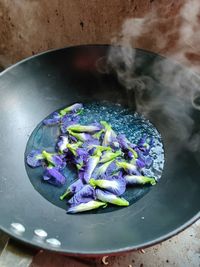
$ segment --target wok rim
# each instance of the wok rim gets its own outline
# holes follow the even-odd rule
[[[63,249],[49,248],[45,248],[47,247],[42,245],[40,246],[35,244],[21,237],[15,235],[11,235],[9,231],[0,226],[0,230],[17,240],[21,242],[26,245],[30,246],[30,247],[38,249],[38,250],[43,249],[47,251],[58,252],[56,253],[72,256],[92,256],[96,257],[106,255],[117,255],[119,254],[133,251],[147,248],[156,245],[173,237],[177,235],[185,230],[200,219],[200,212],[197,213],[197,214],[184,224],[172,231],[167,234],[153,240],[149,242],[144,243],[139,246],[131,246],[120,249],[117,249],[103,250],[97,253],[95,252],[88,253],[88,251],[77,252],[71,251],[67,252]]]
[[[172,237],[175,236],[185,230],[194,223],[200,219],[200,210],[189,220],[185,222],[185,223],[166,234],[147,242],[145,242],[138,246],[130,246],[119,249],[114,249],[95,251],[89,253],[88,251],[74,251],[76,250],[70,251],[65,249],[53,247],[48,247],[42,244],[38,245],[25,238],[21,236],[16,235],[10,231],[0,225],[0,229],[10,237],[15,239],[30,247],[38,249],[43,249],[49,251],[55,252],[61,254],[75,256],[91,256],[95,257],[106,255],[117,255],[123,253],[129,252],[146,248],[153,246],[167,240]],[[84,44],[80,45],[75,45],[67,46],[60,48],[50,49],[42,52],[23,59],[15,63],[8,67],[0,73],[0,77],[22,63],[26,62],[39,56],[53,52],[64,50],[68,48],[91,47],[112,47],[112,44]],[[156,53],[152,51],[134,47],[133,49],[149,54],[154,55],[161,59],[169,59],[162,55]],[[187,69],[187,66],[181,64],[173,59],[169,58],[171,62],[175,63],[177,65],[181,66],[181,68]],[[193,70],[190,71],[195,74]]]

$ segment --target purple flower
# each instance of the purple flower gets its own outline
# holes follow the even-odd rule
[[[146,135],[145,135],[139,140],[138,144],[138,148],[143,152],[143,155],[148,155],[150,151],[154,144],[154,140],[153,137],[149,137]]]
[[[93,137],[99,140],[100,140],[103,134],[104,132],[105,134],[105,129],[103,129],[99,131],[93,135]]]
[[[91,186],[98,187],[104,189],[105,189],[110,192],[118,196],[123,194],[125,192],[126,188],[126,182],[124,178],[120,175],[119,176],[115,175],[115,176],[106,177],[105,179],[100,179],[94,180],[96,179],[91,178],[89,182]]]
[[[61,201],[62,200],[66,197],[71,194],[74,194],[81,190],[84,186],[83,182],[81,181],[83,180],[78,179],[80,180],[77,180],[67,188],[67,190],[63,193],[64,194],[60,196]]]
[[[85,185],[83,188],[76,193],[75,194],[68,202],[69,203],[72,205],[77,205],[82,203],[86,203],[90,201],[95,199],[95,191],[93,187],[89,185]]]
[[[81,103],[77,103],[75,104],[74,104],[61,110],[60,109],[60,114],[63,116],[69,113],[70,112],[76,112],[84,107],[83,106]]]
[[[141,184],[139,185],[148,184],[154,185],[156,184],[156,180],[153,178],[145,176],[137,175],[128,175],[124,176],[124,178],[125,179],[127,184],[131,185],[135,185],[136,183],[136,185]]]
[[[48,118],[43,120],[43,124],[48,125],[54,125],[59,123],[61,119],[61,115],[57,112],[55,112],[51,114],[49,118],[48,116]]]
[[[133,158],[130,162],[132,164],[136,166],[137,166],[138,169],[141,169],[145,167],[145,160],[143,159],[137,159]]]
[[[67,151],[67,145],[69,142],[69,140],[67,136],[60,136],[60,140],[58,141],[57,145],[59,152],[63,153]]]
[[[106,204],[106,203],[99,201],[92,200],[86,203],[82,203],[78,205],[70,207],[67,212],[68,213],[75,213],[87,211],[99,208],[99,207],[104,206],[105,208]]]
[[[113,150],[109,147],[99,145],[93,144],[89,145],[88,148],[89,150],[93,150],[93,154],[97,153],[97,150],[99,154],[100,153],[104,151],[109,151]]]
[[[92,143],[94,139],[90,134],[86,133],[77,133],[70,130],[68,130],[68,131],[71,137],[72,136],[76,138],[76,139],[82,142],[91,141],[91,143]]]
[[[120,146],[122,149],[126,149],[127,150],[130,145],[130,142],[129,141],[124,134],[119,134],[117,137],[118,143],[119,141]]]
[[[56,186],[62,186],[65,182],[65,176],[60,173],[57,168],[53,167],[47,167],[44,172],[43,177],[44,181],[48,181],[47,182],[52,184]]]
[[[78,156],[74,158],[73,161],[76,165],[79,170],[83,170],[83,167],[86,163],[89,157],[89,155],[88,151],[83,148],[78,148],[76,151],[77,155]]]
[[[97,152],[94,156],[90,156],[86,164],[85,171],[83,177],[84,180],[87,184],[88,182],[89,181],[94,170],[99,162],[101,154],[101,152],[99,153]]]
[[[80,118],[78,115],[74,114],[68,114],[64,116],[63,117],[61,120],[61,124],[60,128],[62,133],[67,133],[67,130],[69,126],[76,124],[79,122]]]
[[[117,141],[117,136],[116,134],[109,124],[105,121],[101,121],[101,123],[105,128],[105,133],[104,138],[102,144],[104,146],[110,146],[119,147],[119,145]]]
[[[86,149],[91,156],[93,155],[96,150],[96,148],[98,148],[100,144],[99,140],[97,139],[91,139],[89,140],[88,140],[82,144],[82,148]]]
[[[122,152],[119,150],[115,152],[109,151],[105,151],[102,156],[100,162],[101,163],[105,163],[118,157],[122,155]]]
[[[121,174],[123,173],[119,172],[119,169],[117,165],[116,166],[116,161],[112,161],[112,162],[108,167],[105,174],[106,177],[112,176],[116,174],[122,175]]]
[[[71,131],[79,133],[93,133],[97,132],[101,130],[100,126],[96,125],[85,125],[76,124],[72,125],[68,127],[68,131]]]
[[[57,168],[61,170],[62,169],[66,166],[66,162],[64,161],[64,157],[61,155],[60,155],[53,153],[49,153],[44,150],[43,152],[42,150],[42,155],[45,160],[46,160],[48,164],[52,165]]]
[[[128,157],[133,158],[133,157],[136,158],[138,157],[137,153],[133,147],[135,147],[134,145],[130,143],[130,142],[126,137],[125,135],[121,134],[117,136],[117,139],[119,143],[121,149],[124,151],[128,153]]]
[[[122,206],[129,206],[129,202],[123,198],[121,198],[117,196],[116,195],[104,190],[96,189],[95,192],[96,190],[96,195],[97,199],[101,200],[101,201],[110,203],[115,205]]]
[[[94,173],[93,177],[98,177],[96,178],[100,177],[104,177],[107,170],[109,166],[114,160],[114,159],[112,160],[107,162],[103,164],[94,171]]]
[[[26,160],[28,165],[31,167],[35,168],[36,167],[41,166],[44,159],[42,154],[40,150],[32,150],[27,156],[27,160]]]
[[[140,175],[140,172],[138,170],[136,165],[134,164],[128,163],[124,161],[122,162],[117,161],[119,162],[116,162],[117,166],[120,168],[124,169],[127,173],[131,174]]]
[[[78,143],[70,144],[68,142],[67,147],[67,149],[75,156],[77,156],[77,150],[82,144],[82,142],[76,142]]]

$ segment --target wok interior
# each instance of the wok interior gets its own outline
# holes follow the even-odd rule
[[[11,177],[7,183],[4,193],[0,194],[0,209],[3,215],[2,224],[4,229],[8,228],[8,223],[11,219],[11,211],[13,217],[33,227],[32,215],[28,217],[25,213],[30,214],[29,209],[33,202],[44,207],[40,214],[39,210],[33,207],[32,212],[39,220],[41,225],[46,222],[46,217],[49,216],[48,226],[46,226],[52,234],[55,230],[52,225],[53,218],[59,213],[60,230],[56,229],[63,245],[62,250],[68,252],[100,253],[107,250],[111,251],[124,250],[128,248],[134,248],[149,244],[179,230],[198,214],[200,201],[199,186],[200,186],[198,152],[191,152],[183,139],[179,138],[179,131],[164,112],[160,109],[154,109],[146,115],[162,135],[165,151],[165,166],[161,180],[147,195],[129,208],[98,215],[81,215],[68,217],[63,210],[56,207],[55,213],[51,203],[47,204],[34,189],[28,180],[24,166],[19,166],[15,159],[23,160],[26,144],[30,134],[39,122],[53,111],[74,102],[86,102],[96,100],[100,101],[105,100],[131,107],[137,111],[137,97],[139,97],[137,89],[127,90],[118,80],[115,71],[106,67],[104,62],[109,50],[109,46],[84,46],[58,50],[32,58],[8,70],[1,78],[1,112],[5,116],[1,123],[2,143],[9,145],[3,145],[2,151],[15,146],[12,155],[7,153],[6,158],[1,155],[1,174]],[[137,49],[135,67],[134,71],[137,78],[142,78],[145,85],[153,90],[146,90],[143,99],[147,105],[160,90],[167,90],[170,84],[166,85],[157,79],[151,71],[151,67],[154,62],[162,60],[160,56]],[[198,131],[199,124],[197,111],[193,111],[192,115],[195,122],[194,129]],[[15,198],[10,197],[13,186],[9,187],[9,183],[15,185]],[[91,228],[84,228],[84,221],[90,222]],[[78,229],[83,229],[81,237],[74,232]],[[13,126],[21,129],[13,136]],[[2,205],[9,200],[8,212]],[[173,96],[169,94],[164,100],[170,102]],[[110,220],[116,220],[115,227],[111,227],[112,223],[108,224]],[[86,240],[84,245],[78,242],[79,238]],[[29,240],[28,235],[23,238],[28,242],[34,242]],[[98,61],[103,58],[103,62],[100,68]],[[24,212],[19,211],[23,202]],[[12,114],[16,114],[14,123]],[[10,168],[10,161],[13,165],[13,169]],[[141,224],[141,216],[145,218]],[[73,231],[74,237],[68,232]],[[26,205],[22,199],[27,199]],[[2,179],[0,184],[4,188]],[[67,222],[68,228],[64,227]],[[10,207],[15,205],[15,209]]]

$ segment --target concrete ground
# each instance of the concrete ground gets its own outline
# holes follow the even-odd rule
[[[9,267],[13,266],[18,267],[82,267],[92,266],[97,267],[105,266],[112,267],[170,267],[200,267],[200,220],[186,230],[174,237],[162,243],[146,249],[132,252],[119,256],[114,256],[104,257],[102,262],[102,257],[94,259],[88,258],[79,258],[62,256],[44,251],[40,251],[39,253],[31,252],[24,247],[18,244],[10,242],[6,249],[1,252],[3,248],[3,242],[5,242],[5,235],[0,234],[0,267]]]

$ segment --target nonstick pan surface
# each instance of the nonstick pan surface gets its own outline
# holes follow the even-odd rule
[[[114,70],[105,65],[110,46],[104,45],[92,45],[66,48],[43,53],[25,60],[5,70],[0,76],[0,228],[12,236],[28,244],[45,249],[71,254],[88,255],[111,254],[145,247],[162,241],[181,231],[198,219],[200,204],[200,164],[198,151],[191,151],[186,144],[184,139],[178,138],[180,129],[171,127],[167,115],[162,112],[155,111],[149,114],[149,118],[161,134],[165,151],[165,166],[159,183],[151,189],[133,204],[126,208],[114,209],[107,212],[70,215],[60,206],[53,204],[40,194],[32,184],[27,173],[24,158],[27,143],[32,132],[44,118],[54,111],[76,102],[104,101],[122,104],[137,110],[137,94],[133,91],[127,91],[124,86],[120,84]],[[142,50],[136,49],[135,64],[134,72],[138,79],[145,76],[152,81],[147,85],[154,89],[154,93],[167,89],[172,95],[171,84],[167,85],[152,73],[151,66],[165,60],[158,55]],[[191,114],[194,124],[194,131],[199,132],[199,111],[192,109]],[[169,103],[176,96],[166,94],[165,102]],[[168,60],[169,67],[173,68],[176,64]],[[145,99],[148,106],[148,101],[148,94]],[[177,65],[178,69],[183,70],[181,66]]]

